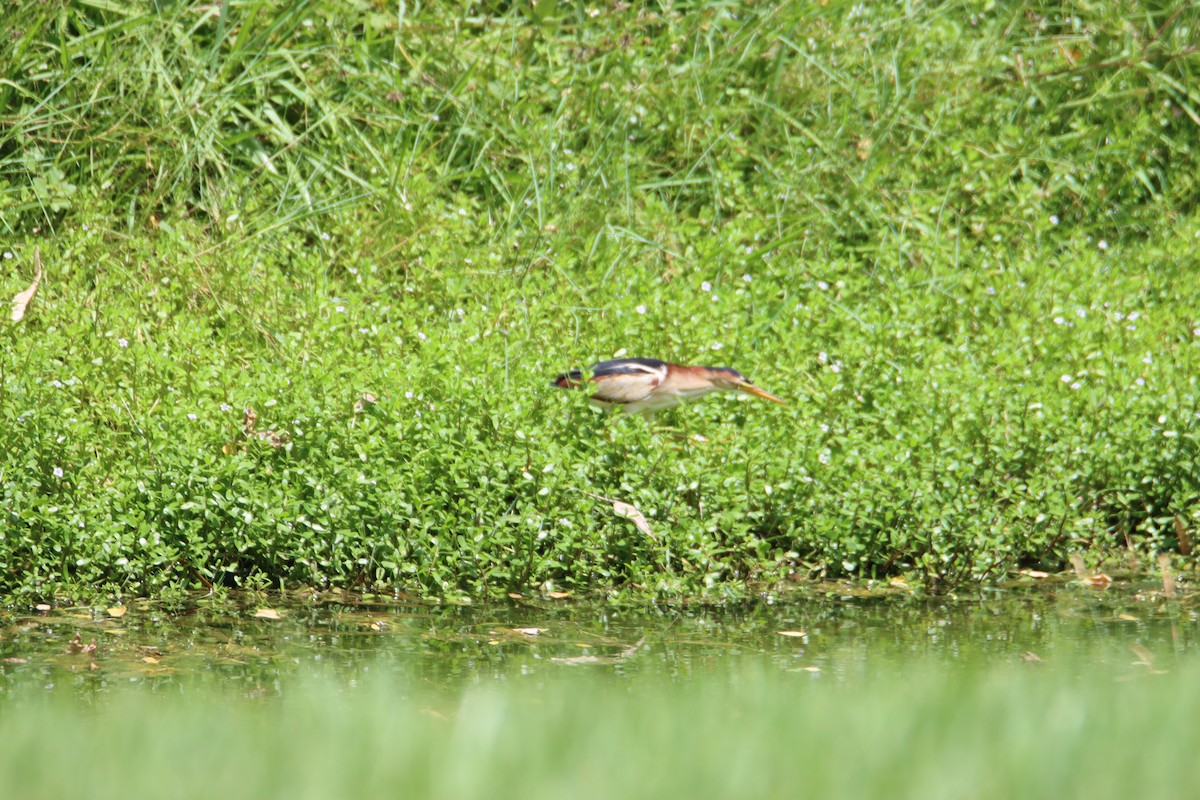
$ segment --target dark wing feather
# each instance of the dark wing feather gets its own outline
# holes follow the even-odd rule
[[[665,373],[667,363],[661,360],[644,358],[628,358],[602,361],[593,365],[591,369],[594,377],[598,378],[609,375],[638,375],[647,374],[652,372]]]

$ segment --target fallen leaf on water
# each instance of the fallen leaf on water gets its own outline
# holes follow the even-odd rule
[[[566,592],[558,591],[550,591],[546,593],[546,596],[555,599],[564,599],[570,597],[570,593]]]
[[[22,320],[30,303],[35,295],[43,275],[40,257],[40,250],[35,248],[34,259],[36,270],[34,279],[27,289],[19,293],[13,298],[11,318],[14,323]]]
[[[523,595],[519,593],[511,592],[507,596],[511,599],[523,599]]]
[[[27,659],[16,657],[4,658],[4,663],[17,664],[24,664],[28,663]]]
[[[1037,579],[1043,579],[1049,577],[1050,573],[1039,570],[1027,569],[1029,570],[1021,570],[1020,574]]]
[[[119,618],[123,617],[127,613],[127,608],[124,606],[108,607],[107,612],[110,617]]]
[[[1127,621],[1140,621],[1140,619],[1136,616],[1124,613],[1118,615],[1119,619]]]
[[[1097,589],[1107,589],[1112,583],[1112,578],[1104,573],[1097,573],[1082,580],[1088,586]]]
[[[257,618],[277,620],[281,619],[282,615],[276,610],[267,608],[263,608],[256,611],[254,615]]]
[[[52,606],[48,604],[40,603],[35,606],[35,609],[40,612],[48,612],[52,610]]]
[[[145,663],[150,664],[156,664],[161,663],[159,659],[152,656],[146,656],[141,660]]]
[[[534,627],[526,627],[522,628],[513,628],[512,630],[517,633],[527,636],[538,636],[545,629]]]
[[[1031,651],[1026,651],[1021,656],[1023,661],[1029,663],[1041,663],[1043,660],[1035,653]]]
[[[807,633],[804,631],[798,631],[790,630],[788,631],[776,631],[777,635],[788,637],[802,638],[807,637]]]

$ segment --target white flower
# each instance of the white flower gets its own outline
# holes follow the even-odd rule
[[[226,412],[232,411],[232,406],[226,403],[221,403],[220,406],[221,411]]]
[[[714,351],[718,351],[722,349],[723,345],[718,342],[711,344],[711,349]]]
[[[129,344],[128,340],[124,338],[120,338],[118,341],[119,346],[123,348],[127,348]]]
[[[1135,380],[1135,384],[1140,387],[1144,386],[1146,381],[1142,378],[1140,377]]]
[[[1086,318],[1086,310],[1081,308],[1076,310],[1076,316],[1080,318]]]
[[[412,391],[406,391],[404,395],[406,399],[413,399],[414,395]]]
[[[335,307],[335,311],[338,313],[345,313],[345,306],[340,305]]]
[[[1073,390],[1077,390],[1081,388],[1082,384],[1079,382],[1075,382],[1071,384],[1070,388]]]
[[[817,284],[817,288],[822,291],[828,290],[829,286],[825,281],[819,281]]]
[[[742,280],[746,283],[751,283],[752,279],[751,275],[747,273],[742,276]]]
[[[417,337],[422,341],[426,341],[427,339],[426,335],[422,332],[418,332]]]
[[[1065,383],[1069,383],[1073,380],[1072,376],[1068,374],[1061,375],[1061,381]]]
[[[56,466],[53,470],[54,477],[61,478],[64,476],[64,472],[61,467]]]
[[[719,299],[719,297],[718,296],[714,294],[711,298],[713,302],[717,302]]]
[[[1098,245],[1099,249],[1104,250],[1108,250],[1108,243],[1104,240],[1099,240]]]
[[[326,232],[322,232],[320,236],[321,239],[325,241],[329,241],[331,239],[330,234]]]
[[[636,307],[635,311],[639,314],[645,314],[648,308],[644,304]]]
[[[1051,215],[1049,220],[1051,224],[1057,226],[1059,223],[1059,217],[1056,215]]]
[[[1062,316],[1058,316],[1053,319],[1053,322],[1057,325],[1064,325],[1066,321]]]
[[[193,421],[197,420],[198,416],[194,413],[188,413],[187,416],[188,419]]]
[[[701,288],[703,292],[707,293],[711,291],[711,285],[709,281],[705,281],[701,283]]]

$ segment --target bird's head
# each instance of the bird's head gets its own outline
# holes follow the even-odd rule
[[[715,387],[724,391],[741,391],[751,395],[783,405],[788,405],[785,401],[767,392],[756,386],[747,378],[736,369],[725,367],[708,367],[708,378]]]

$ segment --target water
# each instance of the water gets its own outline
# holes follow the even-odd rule
[[[0,649],[0,689],[34,686],[101,691],[134,683],[158,692],[200,683],[221,685],[251,694],[274,695],[289,678],[321,673],[349,683],[383,675],[426,690],[455,690],[472,683],[519,680],[588,669],[673,684],[736,663],[758,662],[770,669],[807,672],[815,679],[850,684],[878,672],[902,670],[912,662],[948,671],[979,663],[1091,663],[1139,671],[1172,665],[1197,651],[1197,615],[1192,597],[1167,600],[1153,584],[1117,584],[1101,592],[1073,582],[1049,580],[932,599],[892,592],[869,592],[842,586],[808,588],[783,599],[732,606],[616,608],[600,603],[532,598],[487,607],[368,601],[341,595],[318,595],[299,600],[242,596],[220,601],[205,596],[172,608],[146,601],[130,602],[123,610],[73,608],[4,617]]]

